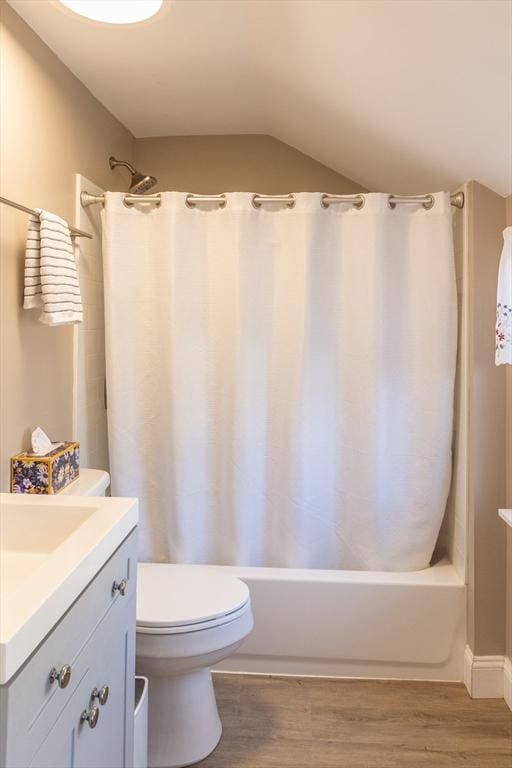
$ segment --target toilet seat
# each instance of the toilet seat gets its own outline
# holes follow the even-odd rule
[[[136,630],[138,634],[151,635],[181,635],[191,633],[196,633],[211,628],[224,626],[233,622],[243,616],[250,608],[250,604],[246,603],[242,608],[228,615],[212,620],[194,623],[189,625],[169,626],[165,625],[156,627],[143,625],[137,623]]]
[[[199,631],[231,623],[239,618],[250,609],[250,597],[248,587],[237,578],[230,575],[197,573],[188,566],[166,564],[138,563],[137,609],[137,632],[144,634],[181,634]]]

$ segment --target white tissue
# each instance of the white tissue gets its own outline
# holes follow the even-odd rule
[[[63,444],[61,442],[57,443],[52,443],[50,439],[41,428],[37,427],[32,433],[31,439],[32,449],[32,454],[36,456],[44,456]]]

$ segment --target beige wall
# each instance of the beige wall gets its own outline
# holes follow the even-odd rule
[[[133,157],[134,138],[89,92],[5,3],[1,2],[0,74],[1,78],[1,142],[0,153],[1,195],[31,207],[45,207],[72,221],[74,217],[74,174],[80,171],[102,186],[123,188],[122,180],[110,172],[107,157],[113,152],[128,159]],[[21,310],[24,244],[27,215],[1,205],[1,263],[0,286],[1,321],[0,353],[1,357],[0,478],[2,491],[8,487],[8,457],[27,445],[28,431],[39,423],[55,438],[70,438],[72,430],[73,364],[73,331],[72,327],[48,328],[37,321],[37,311]]]
[[[159,181],[157,189],[210,194],[233,191],[251,191],[270,194],[281,194],[296,191],[317,191],[348,194],[364,191],[363,187],[277,139],[266,135],[212,135],[208,136],[184,136],[138,139],[136,143],[136,164],[141,171],[157,176]]]
[[[512,366],[507,366],[506,374],[507,384],[507,427],[506,450],[507,479],[506,506],[512,509]],[[512,661],[512,528],[507,528],[507,581],[506,602],[507,606],[506,617],[506,654]],[[506,200],[506,226],[512,226],[512,194]]]
[[[494,357],[496,290],[499,259],[502,247],[502,231],[505,225],[505,199],[491,190],[475,182],[469,182],[467,189],[469,296],[470,307],[469,350],[470,389],[469,393],[468,558],[468,642],[475,655],[504,654],[505,641],[506,536],[502,521],[498,518],[497,509],[504,504],[506,492],[505,434],[505,368],[495,366]]]

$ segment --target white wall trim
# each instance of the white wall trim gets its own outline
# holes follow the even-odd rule
[[[512,688],[512,666],[509,659],[499,655],[479,656],[474,655],[470,647],[466,645],[464,657],[464,681],[471,698],[503,698],[505,685],[504,684],[505,675],[509,673]]]
[[[512,710],[512,659],[509,657],[504,657],[504,666],[503,670],[504,676],[504,697],[505,701],[510,709]]]

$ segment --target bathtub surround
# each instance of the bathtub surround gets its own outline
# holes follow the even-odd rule
[[[75,328],[75,388],[73,423],[73,431],[80,443],[82,466],[109,471],[107,425],[107,407],[105,361],[103,268],[101,244],[102,237],[100,211],[98,207],[83,208],[80,204],[80,194],[82,190],[88,190],[95,194],[102,194],[103,190],[81,174],[76,174],[75,222],[95,235],[91,240],[81,239],[77,244],[79,276],[84,310],[84,322]]]
[[[451,475],[452,409],[456,343],[456,295],[449,194],[436,193],[434,207],[390,208],[386,194],[368,194],[361,210],[345,206],[322,209],[320,194],[298,193],[293,209],[254,209],[250,193],[228,193],[226,207],[207,211],[188,207],[183,193],[163,193],[161,206],[126,208],[119,193],[107,193],[104,214],[104,246],[109,445],[114,495],[135,495],[141,499],[140,558],[182,562],[313,568],[410,571],[428,567],[444,513]]]
[[[134,138],[90,93],[83,85],[56,57],[8,5],[0,3],[1,33],[0,51],[1,103],[1,146],[0,167],[2,195],[33,208],[43,206],[72,222],[74,210],[74,175],[78,169],[105,186],[123,189],[125,184],[108,169],[107,158],[112,152],[132,159]],[[44,423],[52,439],[73,439],[73,329],[69,327],[50,328],[38,322],[36,313],[22,310],[24,249],[27,223],[27,215],[2,205],[0,213],[1,247],[3,257],[0,261],[1,321],[1,413],[0,462],[1,489],[9,489],[9,457],[29,447],[30,432],[39,423]],[[33,121],[37,113],[37,130]]]
[[[437,543],[437,557],[447,557],[454,565],[459,576],[466,584],[467,520],[468,496],[467,480],[468,474],[468,445],[469,413],[468,405],[469,373],[469,346],[468,342],[469,312],[467,249],[468,227],[466,207],[462,209],[455,209],[453,216],[453,236],[457,286],[458,334],[457,357],[454,402],[453,459],[452,481],[444,519]],[[457,191],[467,194],[466,185],[462,185]]]

